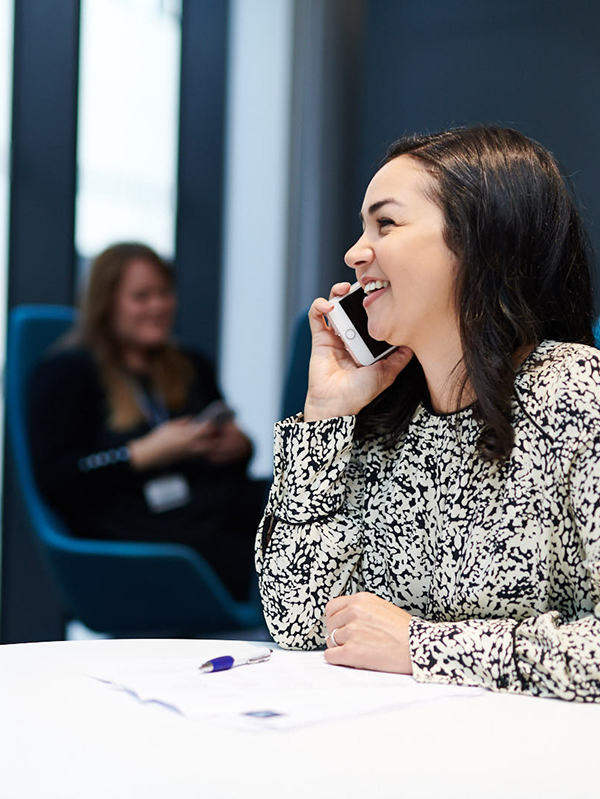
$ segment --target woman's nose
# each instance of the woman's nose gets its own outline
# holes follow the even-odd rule
[[[373,251],[366,239],[365,233],[358,240],[346,253],[344,258],[346,265],[353,269],[356,269],[361,266],[368,265],[373,259]]]

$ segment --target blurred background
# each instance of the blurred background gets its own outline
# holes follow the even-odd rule
[[[573,180],[596,250],[599,242],[600,5],[586,0],[337,0],[0,0],[0,352],[3,360],[7,309],[22,303],[75,303],[89,260],[112,241],[141,239],[174,261],[180,301],[178,335],[216,360],[223,391],[257,446],[252,470],[257,477],[270,475],[272,426],[278,417],[290,330],[296,315],[346,273],[342,255],[359,233],[358,213],[364,188],[390,142],[403,133],[481,122],[512,125],[549,146]],[[51,586],[36,552],[5,442],[3,447],[0,641],[11,642],[60,638],[62,622]]]

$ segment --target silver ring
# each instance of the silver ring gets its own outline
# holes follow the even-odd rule
[[[340,628],[336,628],[329,634],[330,639],[334,646],[339,646],[339,645],[335,638],[335,632]]]

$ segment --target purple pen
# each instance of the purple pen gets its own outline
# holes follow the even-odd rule
[[[256,650],[252,655],[239,657],[225,656],[214,658],[202,664],[198,669],[203,673],[207,673],[228,670],[237,666],[254,664],[264,662],[270,659],[273,650],[266,648],[262,648]]]

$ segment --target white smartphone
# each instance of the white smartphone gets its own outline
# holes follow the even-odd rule
[[[377,341],[368,334],[368,318],[362,302],[366,296],[359,282],[356,282],[345,296],[333,299],[334,308],[327,316],[334,330],[342,339],[347,350],[359,366],[367,366],[388,355],[398,348],[384,341]]]
[[[234,414],[232,410],[221,400],[214,400],[199,413],[195,417],[194,421],[201,423],[210,422],[220,427],[233,418]]]

